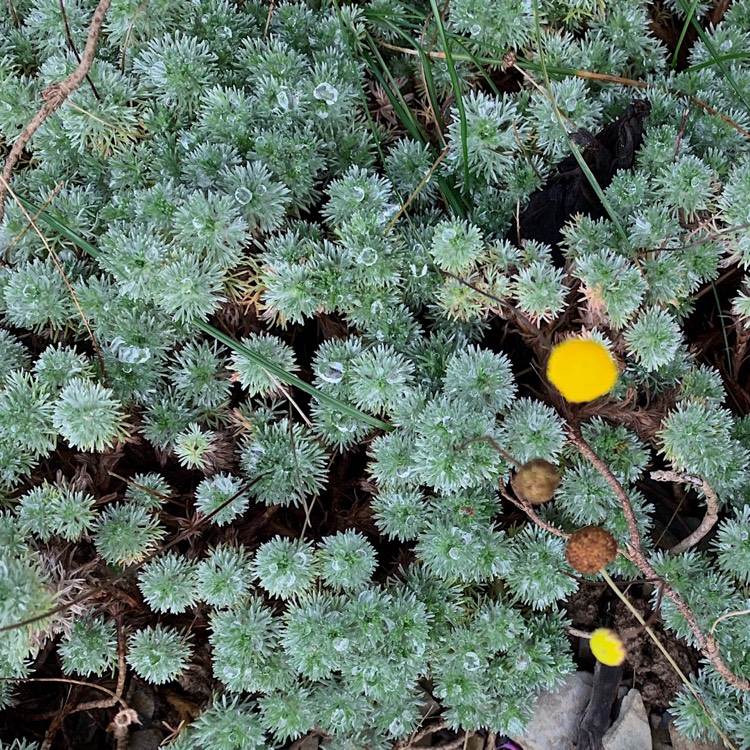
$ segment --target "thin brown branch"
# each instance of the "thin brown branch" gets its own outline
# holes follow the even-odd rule
[[[3,182],[0,186],[0,221],[4,215],[4,206],[14,169],[23,151],[33,135],[49,116],[55,112],[63,103],[80,85],[87,75],[93,63],[98,39],[106,13],[112,0],[100,0],[93,14],[80,64],[68,77],[61,82],[52,84],[41,93],[44,103],[13,144],[2,172]]]
[[[588,461],[596,468],[612,489],[621,504],[627,523],[630,539],[627,549],[627,556],[645,576],[657,579],[662,582],[664,594],[671,601],[684,617],[693,635],[702,654],[708,659],[719,674],[733,687],[743,690],[750,690],[750,682],[734,674],[721,657],[717,640],[710,632],[707,636],[701,628],[693,611],[678,592],[657,573],[644,554],[638,524],[628,495],[609,467],[588,444],[578,428],[568,427],[568,439]]]
[[[11,239],[3,250],[6,260],[9,260],[9,252],[24,236],[33,227],[32,223],[27,222],[23,229]],[[38,210],[33,217],[36,222],[47,207],[57,195],[61,189],[64,183],[61,181],[57,183],[52,191]]]
[[[65,9],[64,0],[59,0],[59,4],[65,28],[66,36],[69,46],[79,64],[81,63],[81,58],[76,47],[68,21],[67,14]],[[91,88],[95,98],[101,101],[101,97],[89,75],[87,72],[85,79]]]
[[[653,471],[650,476],[653,480],[689,484],[699,487],[704,492],[706,499],[706,513],[700,525],[689,535],[669,550],[671,554],[680,554],[696,544],[708,534],[718,520],[719,500],[713,488],[703,479],[699,477],[672,471]]]
[[[66,683],[64,684],[74,685],[97,690],[106,694],[111,697],[107,701],[112,701],[111,705],[117,702],[116,693],[98,684],[69,678],[47,678],[25,677],[14,677],[10,678],[0,677],[0,681],[23,682]],[[123,700],[119,700],[122,706],[126,706]]]
[[[529,518],[533,522],[550,533],[566,540],[570,538],[571,534],[555,527],[542,519],[536,512],[531,504],[523,501],[514,497],[503,489],[501,489],[500,493],[502,497],[510,502],[526,514]]]
[[[131,35],[136,22],[139,16],[147,6],[149,0],[143,0],[136,10],[130,22],[124,39],[120,62],[120,68],[122,73],[124,74],[126,69],[126,56],[129,45]]]
[[[126,673],[125,654],[125,641],[121,618],[118,616],[117,623],[118,671],[116,687],[114,692],[108,699],[104,699],[97,701],[91,701],[77,706],[74,710],[75,712],[101,708],[110,708],[119,702],[123,709],[127,710],[128,706],[122,698],[125,684]]]

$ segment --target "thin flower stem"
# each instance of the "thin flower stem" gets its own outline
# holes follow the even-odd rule
[[[703,700],[687,677],[639,612],[615,584],[607,573],[605,569],[601,569],[599,573],[610,586],[617,596],[628,609],[664,656],[704,711],[707,717],[717,732],[730,750],[737,750],[736,746],[728,739],[708,709]]]
[[[716,619],[711,626],[709,632],[712,636],[716,627],[721,621],[731,618],[745,615],[750,614],[750,609],[744,609],[746,610],[735,611],[723,614]]]

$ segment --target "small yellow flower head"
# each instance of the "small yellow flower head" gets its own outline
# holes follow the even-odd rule
[[[547,377],[568,402],[579,403],[593,400],[609,392],[615,385],[618,375],[617,366],[606,348],[600,343],[594,340],[581,338],[571,338],[553,347],[547,365]]]
[[[615,667],[623,663],[627,655],[627,650],[625,645],[619,636],[612,630],[605,628],[600,628],[593,631],[590,641],[590,648],[592,653],[596,659],[605,665]]]

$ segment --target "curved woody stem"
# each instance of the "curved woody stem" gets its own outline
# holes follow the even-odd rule
[[[630,499],[623,487],[606,463],[600,458],[587,442],[577,427],[568,427],[568,434],[570,441],[587,460],[596,468],[612,489],[621,504],[628,526],[630,542],[627,546],[627,556],[645,576],[659,580],[662,584],[664,595],[674,604],[684,617],[697,642],[700,651],[708,659],[719,674],[732,686],[741,690],[750,690],[750,681],[741,678],[732,672],[721,657],[717,640],[711,632],[707,635],[700,626],[692,609],[672,586],[659,575],[648,560],[643,551],[640,533]]]

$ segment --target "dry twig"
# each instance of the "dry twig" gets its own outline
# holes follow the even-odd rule
[[[677,591],[657,573],[644,554],[637,522],[630,500],[622,485],[605,462],[600,458],[587,442],[578,428],[570,427],[568,433],[570,441],[579,451],[596,468],[612,489],[621,504],[628,526],[630,541],[627,545],[626,555],[646,577],[657,579],[662,583],[664,594],[674,604],[684,617],[693,635],[702,654],[708,659],[719,674],[732,686],[741,690],[750,690],[750,682],[734,674],[721,657],[717,640],[711,632],[707,636],[701,628],[693,611]]]
[[[93,14],[81,60],[77,68],[62,82],[52,84],[46,88],[42,94],[44,103],[37,113],[27,125],[14,143],[7,158],[2,174],[3,181],[0,185],[0,221],[4,215],[4,206],[14,169],[24,149],[34,134],[50,115],[54,113],[79,86],[86,77],[93,63],[100,31],[111,0],[100,0]]]
[[[696,544],[705,537],[717,522],[719,505],[718,497],[712,487],[703,478],[671,471],[655,471],[651,473],[651,478],[656,481],[663,481],[676,482],[694,485],[703,490],[706,498],[706,513],[700,525],[688,536],[669,550],[670,554],[680,554]]]

